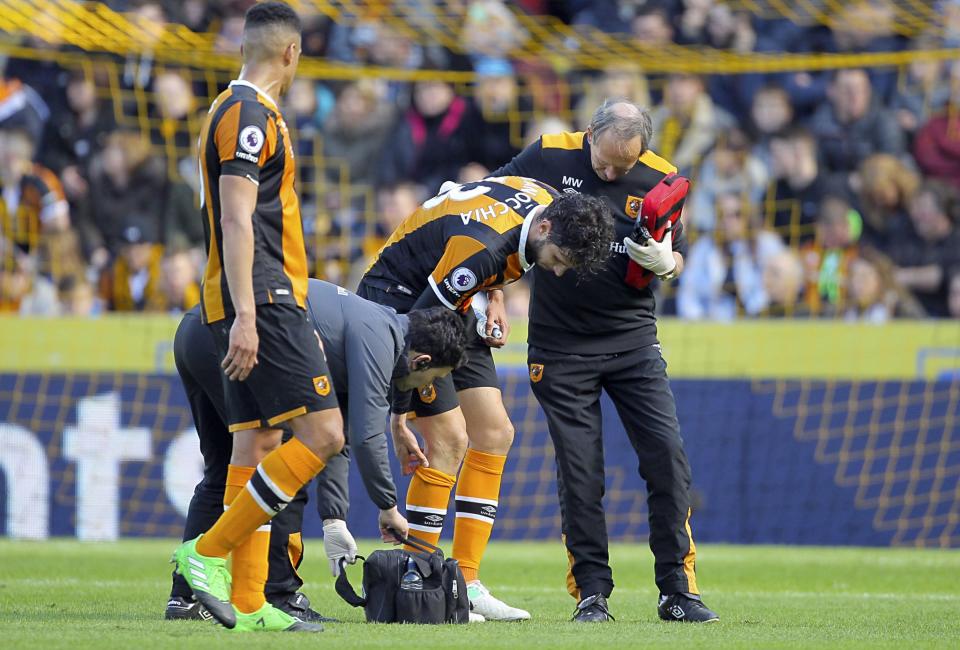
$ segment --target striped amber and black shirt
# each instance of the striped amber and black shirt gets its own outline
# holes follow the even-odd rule
[[[445,184],[440,195],[427,201],[401,223],[379,252],[362,279],[364,283],[408,295],[413,309],[441,305],[462,312],[469,307],[472,296],[479,291],[499,288],[517,280],[531,267],[533,261],[527,259],[527,236],[532,220],[531,213],[536,207],[550,204],[558,194],[552,187],[535,180],[514,176],[505,176],[459,185]]]
[[[256,304],[285,303],[305,308],[307,285],[307,261],[299,203],[294,186],[295,167],[293,147],[287,127],[274,100],[248,81],[236,80],[213,102],[201,132],[199,144],[205,238],[208,250],[208,260],[204,274],[201,305],[205,323],[215,322],[234,314],[223,259],[219,179],[223,174],[245,177],[258,186],[257,205],[252,219],[254,240],[253,287]]]

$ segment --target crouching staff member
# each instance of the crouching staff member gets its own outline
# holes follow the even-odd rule
[[[562,189],[600,197],[613,212],[616,230],[605,267],[590,279],[571,273],[561,277],[537,269],[534,275],[529,328],[529,366],[532,389],[545,412],[557,456],[558,486],[566,545],[571,562],[567,589],[579,601],[574,621],[605,621],[610,618],[606,600],[613,589],[603,506],[604,474],[600,396],[604,389],[612,400],[639,459],[639,473],[647,483],[651,548],[655,557],[655,579],[660,591],[658,613],[661,619],[700,622],[719,620],[701,601],[695,575],[695,548],[690,527],[690,469],[680,435],[674,400],[657,338],[654,297],[649,285],[639,289],[624,282],[630,258],[663,279],[675,278],[682,271],[685,240],[681,222],[662,243],[626,244],[623,239],[632,232],[644,195],[676,167],[647,149],[653,131],[648,113],[631,102],[608,100],[597,110],[586,132],[545,135],[494,174],[528,176]]]
[[[419,311],[405,317],[334,285],[317,280],[308,280],[308,314],[322,342],[332,377],[319,377],[314,388],[323,394],[335,388],[348,430],[348,439],[370,498],[380,509],[379,525],[388,542],[387,527],[407,533],[406,521],[397,510],[396,490],[389,466],[387,444],[383,429],[388,416],[391,379],[399,389],[408,390],[446,374],[463,362],[466,340],[460,318],[442,308]],[[175,362],[190,403],[204,459],[204,478],[198,485],[188,510],[184,539],[191,539],[207,530],[220,515],[233,442],[224,419],[224,400],[214,340],[195,309],[185,315],[174,338]],[[264,591],[268,601],[290,615],[309,622],[329,621],[311,608],[308,599],[298,591],[303,583],[296,571],[302,559],[303,549],[300,532],[307,490],[303,489],[273,521],[270,538],[269,573]],[[332,569],[341,556],[352,561],[357,549],[344,523],[348,506],[347,477],[348,452],[332,457],[318,484],[319,509],[324,516],[324,544]],[[181,576],[175,574],[165,618],[209,618]]]

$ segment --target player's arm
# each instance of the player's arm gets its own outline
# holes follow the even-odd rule
[[[236,176],[220,176],[219,183],[221,202],[221,221],[223,260],[230,296],[235,312],[235,320],[230,332],[229,347],[222,366],[230,380],[245,380],[257,363],[258,337],[256,329],[256,314],[252,275],[253,271],[254,245],[252,218],[256,206],[258,187],[247,179]]]
[[[388,345],[393,339],[384,329],[357,322],[347,333],[345,342],[348,385],[348,430],[349,442],[368,495],[380,511],[379,523],[383,540],[389,542],[396,541],[388,529],[393,529],[407,536],[407,522],[397,509],[397,492],[389,464],[389,451],[383,427],[390,410],[389,398],[390,384],[395,359]]]
[[[466,235],[457,235],[449,238],[443,255],[427,279],[428,284],[411,309],[423,309],[435,306],[443,306],[456,311],[461,311],[466,303],[479,291],[485,291],[504,269],[498,269],[495,258],[482,242]]]
[[[257,363],[258,337],[256,329],[256,314],[252,275],[254,252],[253,220],[258,196],[260,170],[275,148],[276,139],[275,128],[264,107],[256,102],[237,102],[226,111],[216,125],[213,138],[221,164],[221,173],[218,181],[220,194],[223,261],[231,301],[235,311],[235,320],[231,329],[228,351],[222,364],[230,380],[244,380]]]

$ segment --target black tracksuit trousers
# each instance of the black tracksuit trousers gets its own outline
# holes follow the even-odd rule
[[[559,494],[565,543],[571,558],[572,581],[568,579],[571,594],[577,599],[599,593],[609,597],[614,585],[609,561],[607,532],[602,498],[605,490],[604,462],[600,397],[604,389],[613,401],[639,462],[639,474],[647,484],[650,534],[649,543],[655,558],[655,581],[662,594],[681,592],[698,594],[695,575],[695,548],[689,526],[691,472],[680,435],[675,406],[659,344],[619,354],[578,355],[529,347],[531,386],[545,413],[556,453]]]

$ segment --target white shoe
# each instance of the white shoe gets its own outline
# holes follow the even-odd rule
[[[481,623],[486,621],[485,617],[470,610],[469,615],[468,623]]]
[[[530,613],[521,609],[512,607],[491,595],[488,589],[478,581],[468,582],[468,595],[471,605],[471,616],[475,613],[482,615],[486,620],[501,621],[517,621],[530,619]]]

